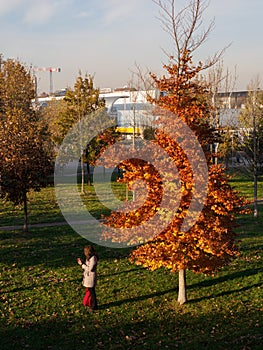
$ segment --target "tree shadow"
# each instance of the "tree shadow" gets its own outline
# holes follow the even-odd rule
[[[198,298],[188,300],[189,303],[197,303],[202,301],[205,300],[215,299],[220,297],[230,295],[236,293],[243,292],[254,288],[261,287],[262,285],[262,283],[256,283],[258,284],[251,285],[237,289],[226,291],[221,292],[216,294],[208,295],[210,296],[205,296]]]
[[[210,349],[218,350],[229,349],[260,349],[262,338],[260,334],[260,329],[255,330],[249,321],[242,324],[242,320],[257,317],[253,310],[248,317],[245,311],[237,311],[235,320],[229,320],[225,321],[224,314],[209,312],[205,315],[198,315],[194,316],[190,313],[180,314],[181,313],[162,314],[157,318],[153,315],[147,315],[142,312],[139,318],[130,320],[126,318],[114,319],[111,314],[99,311],[94,314],[84,314],[73,315],[69,318],[60,315],[56,317],[48,315],[41,320],[26,320],[22,323],[6,324],[2,320],[0,326],[1,350],[17,349],[52,350],[70,350],[74,349],[83,350],[99,350],[103,349],[114,350],[142,350],[181,349],[185,350]],[[218,323],[225,327],[217,332]],[[234,334],[231,328],[232,322],[235,327]],[[214,328],[215,332],[211,332]]]
[[[237,272],[227,275],[203,281],[187,286],[187,290],[196,289],[203,287],[209,287],[225,282],[237,279],[242,277],[246,277],[255,275],[262,271],[261,267],[256,269],[250,269]],[[176,288],[172,288],[157,292],[143,295],[140,295],[136,297],[119,300],[101,305],[100,308],[103,309],[108,309],[112,307],[119,306],[123,304],[133,303],[139,301],[148,300],[146,299],[162,296],[166,294],[173,293],[178,293],[178,287],[174,287]],[[189,303],[195,303],[206,299],[210,299],[232,294],[240,292],[261,286],[263,284],[260,283],[234,290],[222,292],[220,293],[194,299],[189,299]]]
[[[71,266],[76,263],[76,258],[83,255],[83,247],[88,244],[93,244],[73,231],[71,228],[65,226],[49,227],[44,227],[34,228],[28,232],[20,231],[0,231],[0,239],[1,243],[0,250],[0,261],[5,264],[11,265],[19,260],[19,267],[25,267],[45,264],[46,267],[54,268]],[[131,248],[125,248],[119,249],[100,246],[94,244],[99,254],[100,260],[108,260],[124,258],[129,256]],[[15,249],[10,248],[10,246],[15,246]]]
[[[39,284],[31,284],[30,286],[26,287],[16,287],[12,289],[8,288],[8,293],[14,293],[26,291],[32,291],[35,289],[33,288],[39,287]],[[75,283],[81,286],[82,278],[70,278],[72,279],[67,279],[67,282],[72,283],[72,284]],[[41,282],[41,288],[44,288],[50,286],[50,282],[48,281],[46,282]],[[61,283],[60,281],[56,282],[52,281],[52,286],[56,286],[59,288],[61,287]],[[3,290],[1,290],[0,295],[2,294],[6,294],[7,292]],[[4,283],[4,280],[3,281]]]
[[[131,268],[131,269],[115,272],[111,273],[107,273],[106,275],[101,274],[99,277],[100,279],[107,278],[111,276],[116,276],[124,274],[132,273],[133,272],[139,271],[143,268]]]
[[[215,278],[211,278],[208,280],[204,280],[194,284],[187,286],[187,289],[192,289],[202,287],[210,287],[217,284],[228,281],[244,277],[246,277],[258,274],[260,272],[262,272],[262,268],[257,268],[255,269],[249,269],[235,272],[231,274],[229,274]]]
[[[99,309],[104,310],[104,309],[108,309],[112,307],[120,306],[124,304],[132,303],[141,301],[156,297],[160,296],[173,292],[177,292],[177,286],[176,288],[166,289],[167,290],[152,293],[130,298],[118,300],[104,304],[99,305]]]

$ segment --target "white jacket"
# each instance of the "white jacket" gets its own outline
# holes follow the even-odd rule
[[[82,269],[84,270],[83,273],[83,286],[87,288],[91,288],[96,286],[97,278],[97,274],[96,270],[97,264],[97,260],[96,256],[92,256],[91,258],[81,265]]]

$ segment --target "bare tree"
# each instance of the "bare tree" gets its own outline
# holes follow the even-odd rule
[[[209,4],[209,0],[190,0],[187,6],[177,12],[176,9],[175,0],[153,0],[153,2],[159,6],[160,10],[159,19],[162,25],[162,27],[169,35],[171,37],[175,52],[173,56],[163,49],[164,52],[170,59],[175,61],[180,68],[183,57],[182,52],[189,51],[192,55],[206,41],[214,27],[215,21],[211,20],[208,26],[204,26],[203,19],[203,15]],[[208,57],[202,67],[203,70],[209,68],[219,61],[227,47],[215,53],[212,57]]]
[[[207,82],[210,93],[213,109],[211,116],[211,123],[217,132],[219,137],[213,148],[214,157],[213,158],[214,163],[217,164],[218,160],[218,151],[222,152],[227,163],[228,161],[228,155],[233,153],[233,133],[238,125],[234,122],[233,113],[231,102],[231,97],[236,85],[237,76],[235,66],[234,74],[231,74],[228,68],[225,71],[223,61],[222,59],[209,69],[208,74],[204,78]],[[228,146],[230,138],[230,144],[230,150]]]
[[[150,76],[150,72],[148,69],[144,72],[139,65],[135,63],[136,70],[132,72],[131,78],[129,82],[130,90],[130,100],[132,104],[132,112],[129,119],[131,124],[133,128],[133,148],[135,148],[135,142],[134,144],[135,134],[135,130],[138,125],[141,134],[143,137],[145,129],[154,127],[154,122],[155,118],[153,115],[153,107],[151,103],[146,103],[148,99],[156,97],[156,92],[153,85],[153,82]],[[140,107],[143,105],[143,108]]]
[[[258,217],[258,193],[258,176],[260,171],[263,167],[263,159],[262,155],[263,149],[263,93],[260,89],[260,81],[258,77],[251,81],[248,87],[248,94],[247,101],[245,105],[245,108],[240,115],[239,119],[242,126],[243,147],[246,153],[246,157],[247,163],[246,168],[249,172],[253,174],[254,188],[253,192],[254,200],[254,217]]]

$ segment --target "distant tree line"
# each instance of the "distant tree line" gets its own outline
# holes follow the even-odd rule
[[[83,78],[80,72],[73,89],[68,89],[63,100],[52,103],[46,108],[38,109],[34,77],[31,67],[27,67],[18,60],[9,59],[4,60],[1,54],[0,75],[0,116],[1,120],[0,131],[0,182],[1,190],[0,195],[3,200],[9,200],[16,204],[22,204],[24,209],[24,230],[28,231],[28,194],[30,190],[38,191],[48,184],[47,178],[52,178],[55,158],[61,143],[72,126],[83,118],[87,118],[95,111],[101,109],[106,111],[104,100],[99,99],[99,89],[94,87],[94,77],[86,74]],[[87,183],[91,185],[90,167],[106,145],[114,142],[120,136],[113,127],[96,137],[83,147],[83,152],[80,159],[82,172],[82,193],[84,193],[84,165],[87,165]]]

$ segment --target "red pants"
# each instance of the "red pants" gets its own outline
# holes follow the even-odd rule
[[[86,306],[91,307],[92,303],[91,296],[89,289],[90,288],[86,288],[85,295],[83,299],[83,305]]]

